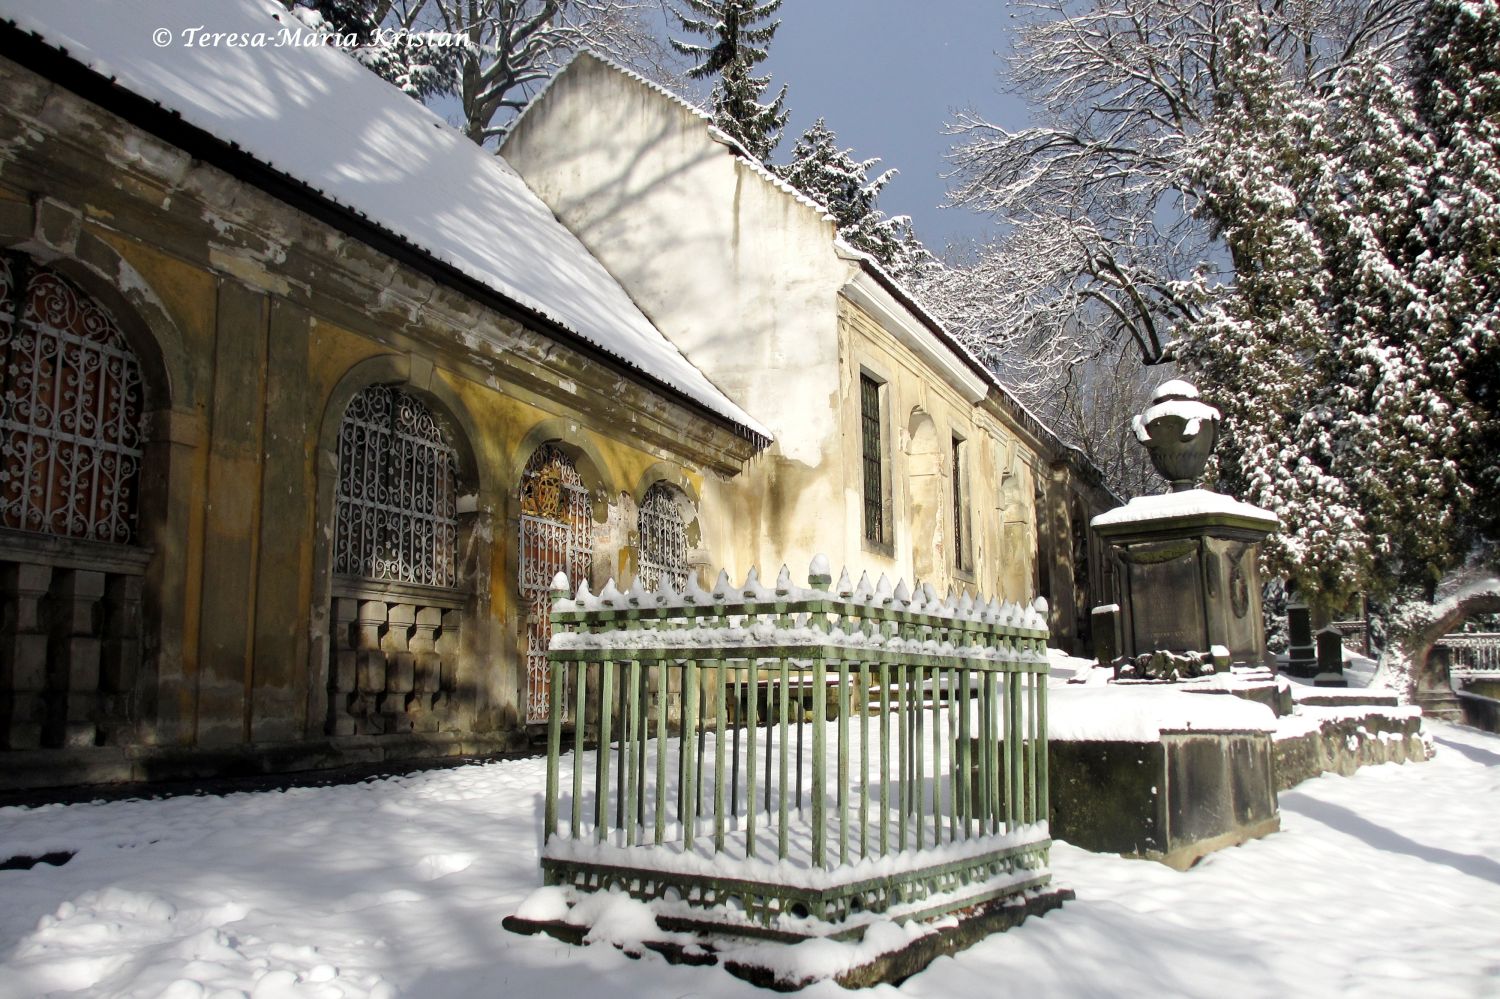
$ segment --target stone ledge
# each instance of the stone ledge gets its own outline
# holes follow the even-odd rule
[[[205,748],[181,747],[98,747],[0,752],[0,805],[17,801],[75,800],[163,793],[163,783],[206,783],[215,788],[232,788],[237,780],[249,783],[293,775],[360,767],[365,777],[409,766],[420,770],[423,763],[514,755],[514,737],[437,734],[351,737],[313,741]]]
[[[1329,772],[1350,776],[1362,766],[1392,762],[1425,761],[1431,758],[1432,749],[1422,733],[1420,716],[1392,717],[1382,712],[1354,717],[1324,720],[1316,730],[1275,740],[1274,752],[1277,791],[1285,791],[1310,778]]]

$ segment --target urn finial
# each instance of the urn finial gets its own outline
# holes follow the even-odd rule
[[[1200,401],[1197,388],[1184,380],[1172,379],[1161,384],[1154,394],[1152,404],[1144,413],[1133,418],[1133,428],[1137,438],[1147,449],[1156,470],[1170,482],[1172,491],[1177,492],[1194,489],[1216,442],[1218,425],[1221,415],[1217,409]]]

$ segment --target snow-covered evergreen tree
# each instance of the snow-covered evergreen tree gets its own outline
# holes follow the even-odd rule
[[[695,60],[696,64],[687,74],[694,79],[718,77],[709,100],[716,125],[738,142],[751,154],[765,163],[779,142],[790,112],[784,108],[786,90],[784,85],[770,102],[762,102],[770,82],[770,75],[756,76],[753,69],[767,58],[767,49],[781,21],[766,22],[779,8],[783,0],[679,0],[685,9],[671,8],[682,30],[709,40],[705,45],[673,39],[670,44],[677,52]]]
[[[1496,137],[1500,22],[1495,1],[1433,0],[1413,45],[1411,78],[1375,58],[1347,65],[1321,95],[1290,86],[1264,44],[1266,22],[1251,10],[1227,24],[1218,113],[1190,161],[1202,194],[1202,212],[1213,220],[1232,257],[1234,283],[1198,291],[1209,304],[1200,320],[1184,327],[1178,356],[1226,413],[1217,472],[1230,489],[1281,514],[1283,527],[1268,549],[1270,560],[1330,611],[1360,587],[1395,599],[1385,657],[1398,686],[1411,691],[1431,640],[1466,614],[1500,600],[1500,582],[1495,581],[1497,529],[1494,394],[1500,307],[1494,264],[1500,245],[1500,214],[1495,209],[1500,150]]]
[[[835,134],[821,117],[796,140],[790,162],[773,168],[784,180],[826,207],[834,218],[840,236],[851,245],[869,253],[891,273],[901,277],[921,265],[929,256],[913,232],[908,216],[886,217],[876,204],[881,190],[897,175],[897,169],[884,170],[872,178],[869,173],[881,162],[878,158],[855,160],[851,150],[840,148]]]

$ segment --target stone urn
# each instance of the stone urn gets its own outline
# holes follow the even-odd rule
[[[1215,445],[1220,414],[1217,409],[1200,401],[1198,389],[1186,381],[1174,379],[1163,383],[1155,392],[1152,404],[1144,413],[1134,417],[1132,423],[1136,437],[1147,449],[1152,462],[1158,473],[1170,483],[1172,491],[1181,492],[1194,488]]]

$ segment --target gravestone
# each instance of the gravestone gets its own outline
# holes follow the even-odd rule
[[[1318,657],[1313,638],[1310,609],[1305,604],[1294,601],[1288,604],[1287,612],[1289,643],[1287,656],[1286,673],[1301,678],[1313,678],[1318,672]]]
[[[1319,631],[1316,636],[1317,662],[1317,673],[1314,679],[1315,686],[1324,687],[1347,687],[1348,683],[1343,674],[1342,665],[1342,634],[1332,627],[1327,627]]]

